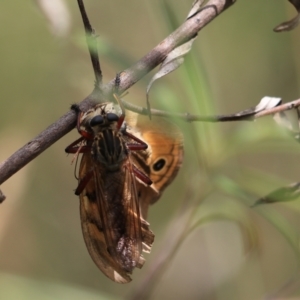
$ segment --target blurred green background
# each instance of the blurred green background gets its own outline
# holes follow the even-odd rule
[[[74,175],[74,166],[64,152],[65,147],[79,136],[75,130],[60,140],[1,186],[8,199],[0,207],[0,299],[117,299],[132,298],[146,280],[149,289],[154,281],[150,299],[261,299],[275,293],[275,298],[286,299],[290,296],[300,299],[299,266],[300,201],[250,208],[256,199],[284,185],[299,180],[299,145],[274,123],[271,116],[254,122],[211,124],[189,124],[174,120],[185,134],[185,160],[179,175],[157,204],[150,209],[149,220],[156,237],[152,253],[146,257],[146,265],[140,270],[135,270],[131,284],[121,285],[110,282],[94,265],[85,247],[81,232],[78,199],[73,192],[77,184]],[[153,108],[201,114],[230,114],[255,105],[266,95],[280,97],[286,102],[299,98],[300,50],[299,28],[289,33],[276,34],[271,30],[278,24],[294,17],[295,11],[287,1],[240,0],[201,31],[184,65],[178,70],[154,84],[150,94]],[[69,32],[60,36],[53,34],[45,17],[34,1],[15,0],[0,2],[1,67],[0,72],[0,140],[1,144],[0,161],[2,161],[65,113],[72,103],[79,102],[91,92],[94,80],[90,61],[83,37],[83,28],[76,1],[64,1],[69,11],[70,23]],[[111,80],[116,73],[128,67],[148,52],[184,20],[193,1],[124,1],[120,0],[106,1],[88,0],[85,4],[91,21],[99,36],[100,58],[105,81]],[[130,89],[127,100],[144,106],[146,87],[154,72]],[[175,248],[171,261],[157,280],[151,281],[147,278],[157,267],[158,261]],[[192,225],[193,230],[181,232]],[[184,238],[176,244],[181,233]],[[288,289],[280,290],[288,282]]]

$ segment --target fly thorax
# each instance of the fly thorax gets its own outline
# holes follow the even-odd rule
[[[127,150],[125,146],[125,142],[122,139],[122,134],[116,131],[109,129],[105,129],[100,132],[94,137],[94,141],[92,147],[92,154],[95,160],[99,163],[103,164],[106,169],[110,171],[115,171],[119,170],[123,162],[126,158],[128,154]]]

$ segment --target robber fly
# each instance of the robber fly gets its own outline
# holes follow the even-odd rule
[[[149,253],[154,239],[154,235],[149,228],[149,224],[143,219],[140,207],[138,189],[139,185],[150,186],[152,182],[147,175],[139,169],[132,159],[132,153],[146,150],[147,144],[126,130],[125,114],[119,105],[108,102],[99,104],[85,112],[81,112],[77,106],[73,107],[78,110],[77,128],[81,137],[65,149],[67,153],[82,154],[78,178],[78,185],[74,193],[80,197],[80,210],[82,229],[85,242],[92,259],[105,275],[114,281],[124,283],[131,281],[130,275],[135,267],[142,268],[144,261],[142,251]]]

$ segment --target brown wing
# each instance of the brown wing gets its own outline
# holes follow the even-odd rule
[[[138,201],[136,190],[136,180],[130,169],[130,161],[125,161],[129,166],[125,165],[118,172],[108,172],[98,164],[96,165],[90,154],[84,154],[81,162],[80,171],[81,180],[89,172],[93,172],[93,175],[80,195],[80,210],[83,234],[89,253],[96,264],[106,276],[115,281],[121,283],[125,283],[131,281],[130,274],[134,267],[141,267],[143,263],[143,259],[141,255],[143,244],[150,248],[154,237],[148,226],[140,216]]]
[[[137,116],[133,112],[129,112],[125,115],[129,117],[126,120],[128,124],[128,131],[142,139],[148,146],[148,150],[133,152],[132,155],[134,163],[154,182],[150,187],[139,183],[138,186],[138,193],[140,197],[143,217],[146,218],[149,205],[155,203],[160,197],[163,191],[175,178],[182,164],[183,156],[183,136],[178,127],[162,118],[154,117],[153,116],[151,121],[147,116]]]

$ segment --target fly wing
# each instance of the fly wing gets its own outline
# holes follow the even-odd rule
[[[92,176],[81,193],[80,196],[80,211],[83,236],[90,255],[94,262],[105,275],[112,280],[119,283],[126,283],[132,281],[128,274],[116,260],[114,256],[109,251],[109,244],[113,244],[112,237],[107,232],[109,226],[107,218],[103,217],[103,211],[101,214],[99,203],[104,202],[104,190],[103,183],[98,177]],[[81,180],[90,172],[97,174],[97,168],[95,169],[94,161],[92,160],[91,155],[88,153],[83,155],[81,162],[79,175]]]
[[[135,176],[133,170],[133,166],[130,156],[124,166],[125,183],[124,187],[123,202],[124,207],[127,212],[126,217],[126,233],[128,240],[128,245],[130,245],[126,251],[130,251],[133,266],[140,268],[144,265],[144,259],[142,255],[143,250],[149,253],[151,249],[152,244],[154,240],[154,235],[149,228],[149,224],[142,218],[140,206],[140,201],[138,196],[138,192],[140,183]]]
[[[139,184],[131,168],[132,168],[129,157],[123,164],[119,170],[114,172],[108,171],[100,164],[96,164],[90,154],[87,153],[83,155],[80,168],[80,178],[82,179],[91,171],[93,174],[80,195],[80,209],[83,233],[86,245],[91,256],[96,264],[106,276],[115,281],[121,283],[125,283],[131,281],[130,274],[135,267],[142,267],[144,260],[141,254],[143,249],[149,252],[155,235],[149,230],[149,224],[141,218],[136,185]]]

